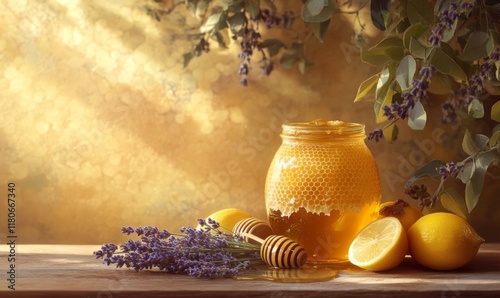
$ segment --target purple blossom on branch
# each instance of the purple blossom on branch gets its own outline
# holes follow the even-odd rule
[[[403,95],[403,102],[400,104],[396,102],[391,104],[391,106],[383,106],[384,115],[390,120],[397,119],[395,118],[405,119],[408,117],[410,109],[414,108],[416,102],[421,102],[427,98],[427,92],[433,73],[436,69],[432,66],[425,66],[420,69],[420,79],[414,80],[412,84],[413,84],[413,88],[408,92]]]
[[[435,70],[434,66],[425,66],[420,69],[420,79],[413,80],[413,88],[408,92],[402,95],[403,99],[402,103],[393,102],[390,106],[382,106],[383,114],[390,121],[395,121],[399,119],[405,120],[409,115],[410,109],[414,108],[416,102],[421,102],[427,98],[427,92],[433,74]],[[383,133],[382,129],[377,129],[369,133],[368,138],[369,140],[373,139],[378,142],[379,140],[383,138]]]
[[[384,138],[383,135],[383,130],[381,129],[376,129],[370,132],[369,133],[367,138],[369,139],[367,140],[371,140],[373,139],[377,142],[382,139]]]
[[[284,28],[288,28],[291,24],[294,18],[291,12],[285,11],[281,16],[277,16],[267,9],[259,10],[259,13],[256,18],[250,20],[253,22],[245,22],[245,24],[241,31],[232,36],[233,40],[240,40],[240,52],[238,56],[241,60],[241,62],[238,73],[241,77],[240,84],[244,86],[248,86],[248,78],[247,78],[251,68],[250,66],[252,57],[256,51],[262,53],[262,58],[259,62],[261,71],[265,76],[269,76],[274,69],[274,62],[268,57],[264,53],[262,45],[262,37],[259,31],[259,24],[264,23],[266,29],[270,29],[281,26]]]
[[[243,241],[241,237],[219,231],[219,223],[211,219],[206,220],[198,219],[200,228],[184,227],[180,229],[181,234],[172,234],[166,230],[160,230],[156,227],[147,226],[134,228],[130,227],[121,227],[122,233],[129,235],[134,233],[141,238],[136,241],[130,239],[119,247],[112,243],[103,245],[100,250],[94,252],[97,259],[101,258],[106,265],[115,264],[119,267],[133,268],[137,271],[156,268],[175,274],[185,274],[190,276],[211,278],[224,277],[231,277],[237,275],[239,271],[250,268],[254,265],[263,263],[259,255],[260,247]]]
[[[456,123],[458,115],[457,111],[463,108],[467,108],[473,99],[479,99],[480,95],[484,92],[484,84],[492,78],[493,74],[493,70],[496,62],[500,60],[500,48],[496,48],[494,52],[481,64],[479,72],[471,76],[468,84],[462,84],[462,87],[454,91],[452,97],[443,103],[441,107],[443,115],[441,119],[441,123]]]
[[[457,178],[460,172],[463,171],[463,165],[458,165],[453,162],[450,162],[443,165],[436,169],[442,177],[442,179],[446,180],[449,177]]]
[[[473,1],[469,1],[463,2],[460,6],[456,3],[460,1],[458,1],[450,4],[449,8],[442,11],[439,17],[439,21],[436,26],[432,29],[432,33],[428,40],[433,46],[440,47],[446,30],[450,30],[453,26],[455,22],[458,18],[460,14],[470,12],[473,8],[475,3]]]

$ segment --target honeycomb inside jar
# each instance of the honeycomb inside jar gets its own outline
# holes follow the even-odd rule
[[[276,233],[287,236],[295,240],[305,248],[309,256],[308,261],[322,263],[346,261],[349,245],[360,230],[376,218],[381,196],[380,178],[373,156],[364,143],[364,126],[336,121],[318,121],[314,123],[285,125],[282,133],[283,142],[270,165],[266,181],[265,196],[269,222]]]

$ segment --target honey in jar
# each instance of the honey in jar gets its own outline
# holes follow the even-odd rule
[[[271,163],[266,179],[265,192],[266,206],[269,222],[275,233],[289,237],[304,247],[308,255],[307,263],[332,263],[346,261],[350,244],[360,230],[377,217],[381,196],[380,178],[375,161],[364,141],[365,137],[364,125],[339,121],[325,121],[320,119],[315,121],[283,124],[282,143]]]

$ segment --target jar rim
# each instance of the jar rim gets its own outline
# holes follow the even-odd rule
[[[338,120],[331,120],[327,121],[323,119],[315,119],[317,120],[306,122],[298,122],[284,123],[282,126],[282,137],[312,138],[313,139],[322,138],[355,137],[353,136],[365,137],[365,124],[346,122]]]

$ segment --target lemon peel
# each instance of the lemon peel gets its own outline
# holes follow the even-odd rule
[[[413,259],[418,263],[428,268],[438,270],[451,270],[459,268],[470,262],[474,258],[478,251],[480,246],[484,241],[467,221],[461,217],[454,214],[443,212],[436,212],[424,216],[414,223],[408,231],[408,237],[410,253]]]

